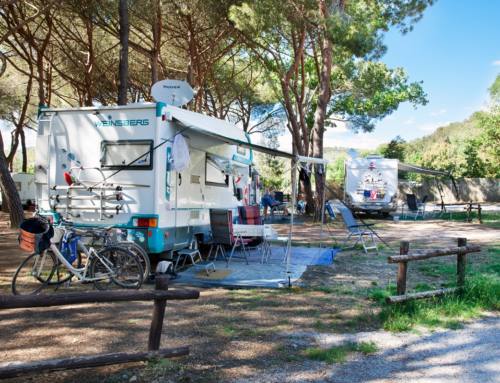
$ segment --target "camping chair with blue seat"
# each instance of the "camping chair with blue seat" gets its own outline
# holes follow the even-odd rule
[[[342,246],[345,250],[345,246],[349,240],[353,237],[357,240],[352,247],[356,246],[360,241],[362,245],[365,253],[367,254],[369,250],[374,250],[378,253],[378,249],[374,236],[378,236],[372,228],[373,224],[358,223],[354,217],[351,210],[347,206],[341,203],[336,206],[344,222],[349,233]],[[369,236],[369,241],[365,240],[365,236],[367,239]]]
[[[250,241],[239,236],[235,236],[233,233],[233,226],[232,211],[224,209],[210,209],[210,223],[212,235],[212,247],[215,247],[214,261],[215,259],[216,261],[219,249],[226,261],[226,266],[228,267],[236,249],[240,247],[243,256],[237,258],[244,258],[247,265],[248,262],[246,246]],[[226,246],[231,246],[231,252],[229,256],[227,256],[224,248]]]

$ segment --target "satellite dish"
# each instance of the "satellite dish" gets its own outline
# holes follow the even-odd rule
[[[194,95],[194,92],[190,85],[187,82],[178,80],[169,80],[167,79],[156,82],[151,89],[151,94],[154,99],[158,102],[163,102],[169,105],[176,106],[182,106],[190,102]]]

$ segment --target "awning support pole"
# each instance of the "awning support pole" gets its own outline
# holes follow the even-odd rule
[[[320,244],[319,246],[321,250],[323,242],[324,227],[325,213],[326,191],[326,179],[327,173],[326,164],[322,164],[323,170],[323,187],[321,199],[321,212],[320,217],[321,221],[320,236]]]
[[[292,196],[292,204],[290,214],[290,226],[286,251],[286,273],[288,281],[288,287],[291,287],[290,273],[291,253],[291,247],[294,223],[294,211],[296,204],[296,190],[297,184],[296,186],[297,174],[297,167],[299,163],[296,159],[292,159],[292,186],[291,190]]]

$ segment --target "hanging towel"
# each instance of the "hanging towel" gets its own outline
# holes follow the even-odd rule
[[[172,170],[179,172],[181,172],[189,167],[190,159],[189,148],[184,138],[181,134],[175,135],[174,141],[172,147],[172,157],[173,161],[172,166]]]

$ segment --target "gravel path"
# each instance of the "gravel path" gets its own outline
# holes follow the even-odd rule
[[[367,356],[355,353],[343,364],[332,365],[307,361],[301,363],[301,367],[297,366],[289,371],[280,370],[271,372],[244,381],[249,382],[314,382],[347,383],[367,382],[374,383],[456,383],[488,382],[500,383],[500,317],[492,315],[467,325],[459,330],[440,330],[432,332],[395,334],[382,331],[338,335],[305,333],[291,335],[297,342],[302,343],[306,337],[318,346],[327,348],[349,342],[374,341],[379,349],[375,354]]]
[[[329,380],[333,382],[412,382],[416,383],[447,382],[500,382],[500,317],[496,316],[483,319],[474,323],[469,324],[459,330],[444,330],[422,335],[412,334],[390,334],[382,332],[373,334],[358,334],[357,340],[374,341],[381,349],[374,356],[361,357],[334,369]]]

